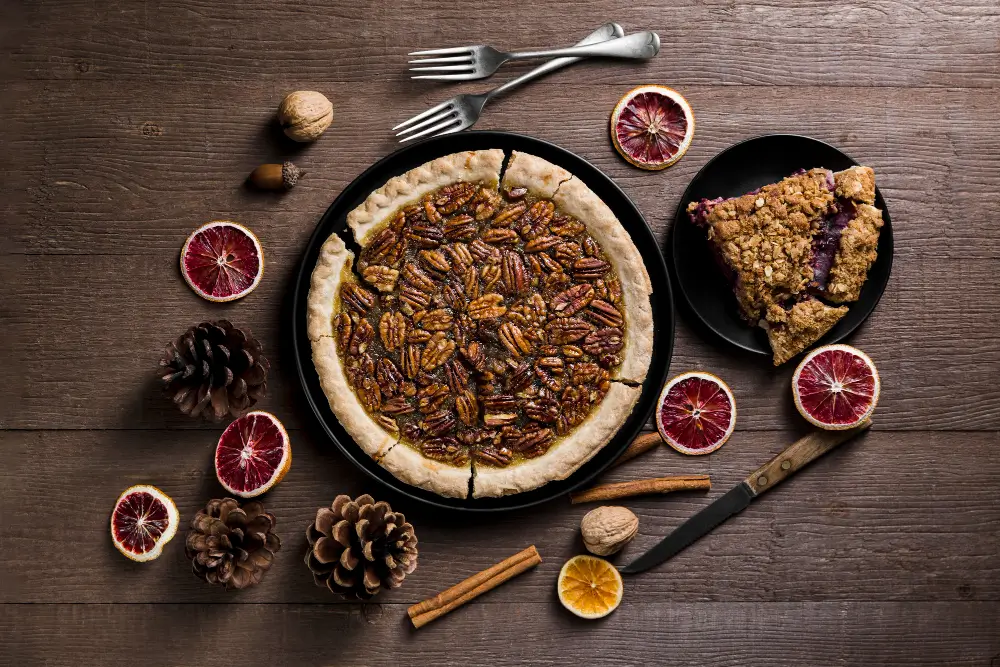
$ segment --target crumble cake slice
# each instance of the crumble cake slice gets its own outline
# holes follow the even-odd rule
[[[687,209],[692,221],[706,230],[717,260],[731,282],[743,317],[749,323],[778,325],[768,329],[776,366],[815,343],[848,309],[828,307],[813,297],[818,296],[838,304],[857,300],[875,257],[883,213],[875,205],[875,177],[872,168],[859,166],[835,173],[823,167],[802,171],[739,197],[690,202]]]

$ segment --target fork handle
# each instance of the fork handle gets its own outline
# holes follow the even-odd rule
[[[583,57],[565,57],[553,59],[506,83],[484,94],[487,100],[504,93],[524,83],[579,61]],[[603,25],[579,42],[576,46],[583,46],[610,41],[618,41],[623,38],[624,30],[616,23],[610,22]]]
[[[649,59],[657,55],[660,47],[660,41],[656,32],[646,31],[598,44],[571,47],[563,49],[521,52],[509,54],[509,60],[561,57],[610,57],[634,59]]]

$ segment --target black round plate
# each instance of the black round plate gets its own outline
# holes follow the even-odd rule
[[[307,399],[325,431],[350,460],[376,480],[411,498],[437,507],[469,511],[501,511],[531,506],[559,497],[593,479],[614,461],[635,437],[652,412],[660,388],[665,380],[672,352],[674,329],[673,305],[668,275],[657,241],[636,206],[613,181],[584,159],[562,148],[535,138],[505,132],[464,132],[432,138],[403,148],[377,162],[358,177],[339,195],[320,220],[304,253],[294,288],[293,301],[293,343],[297,369]],[[311,360],[311,347],[306,332],[307,297],[310,278],[322,244],[332,232],[339,234],[356,254],[357,247],[346,225],[346,214],[390,178],[438,157],[460,151],[492,148],[521,151],[541,157],[568,170],[586,183],[612,210],[632,237],[643,258],[654,288],[652,306],[655,325],[653,355],[641,396],[634,410],[615,438],[587,463],[567,479],[553,482],[533,491],[501,498],[467,499],[445,498],[400,481],[364,453],[344,430],[330,409]]]
[[[678,205],[671,234],[672,269],[679,290],[690,309],[702,324],[723,339],[749,352],[770,356],[772,352],[765,333],[760,327],[748,325],[741,317],[731,287],[718,268],[702,229],[691,222],[686,211],[689,202],[707,198],[738,196],[767,184],[776,182],[800,169],[822,167],[836,171],[860,164],[839,150],[819,140],[797,135],[767,135],[750,139],[731,146],[714,157],[703,167],[688,186]],[[850,304],[850,310],[816,345],[840,342],[865,321],[877,305],[889,280],[893,254],[893,239],[890,215],[881,194],[876,188],[876,206],[882,210],[884,223],[879,239],[877,259],[870,269],[867,281],[857,302]]]

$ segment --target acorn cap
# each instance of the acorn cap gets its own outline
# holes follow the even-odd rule
[[[296,185],[300,177],[304,175],[306,172],[300,169],[290,161],[285,161],[282,165],[282,180],[285,188],[290,189]]]

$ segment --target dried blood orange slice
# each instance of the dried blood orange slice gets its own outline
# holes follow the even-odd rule
[[[228,492],[244,498],[256,497],[268,491],[284,477],[291,464],[291,448],[287,432],[279,420],[272,414],[262,411],[253,411],[232,422],[225,430],[219,439],[215,455],[215,467],[218,480]]]
[[[837,344],[816,348],[804,358],[793,374],[792,387],[795,405],[804,418],[819,428],[830,430],[843,430],[858,426],[873,413],[880,395],[880,377],[872,360],[863,352],[849,345]]]
[[[618,102],[611,115],[610,127],[611,137],[617,151],[632,165],[646,170],[659,170],[668,167],[678,161],[688,149],[693,138],[695,125],[693,112],[685,98],[672,88],[656,85],[647,85],[632,89]]]
[[[557,590],[560,601],[569,611],[583,618],[594,619],[603,617],[614,611],[620,604],[623,592],[623,583],[621,575],[611,563],[603,559],[587,555],[578,555],[566,562],[560,571],[557,583]]]
[[[246,227],[232,221],[212,221],[193,231],[186,241],[180,254],[180,266],[183,277],[192,289],[200,296],[208,300],[220,302],[235,300],[248,294],[256,288],[263,276],[264,258],[262,248],[256,236]]]
[[[118,499],[111,516],[110,525],[111,537],[116,548],[127,557],[135,561],[143,562],[156,559],[162,552],[163,548],[176,534],[180,516],[172,499],[156,487],[147,485],[136,485],[125,490]]]
[[[656,417],[658,431],[666,442],[680,453],[698,455],[711,453],[723,445],[734,431],[736,419],[735,399],[730,389],[720,378],[705,372],[688,372],[674,378],[667,383],[660,395]]]

